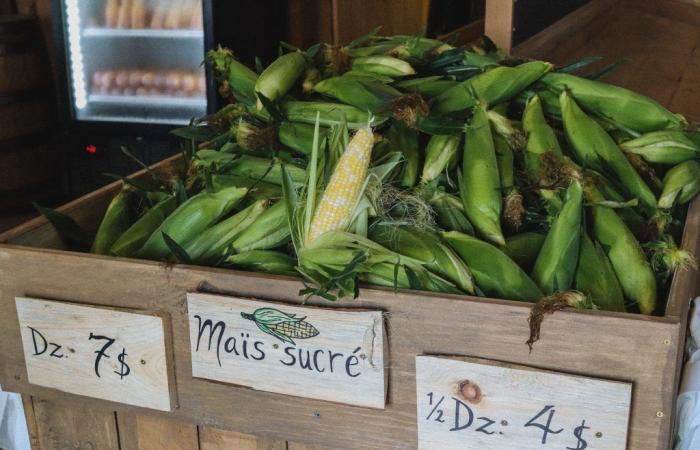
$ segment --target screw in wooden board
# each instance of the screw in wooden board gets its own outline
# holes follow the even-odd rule
[[[147,364],[146,363],[146,361],[142,359],[141,358],[140,363],[143,365]]]
[[[314,412],[314,417],[316,418],[320,418],[321,416],[322,415],[318,412]]]
[[[664,417],[664,413],[661,411],[657,411],[656,415],[659,419],[660,418]]]
[[[596,432],[595,436],[597,437],[595,438],[600,438],[604,435],[603,434],[602,432]]]
[[[508,426],[509,424],[507,420],[503,419],[504,420],[501,420],[500,424],[503,426]]]
[[[459,395],[468,402],[475,404],[480,402],[482,397],[482,393],[480,387],[475,383],[469,380],[464,380],[459,383],[458,388],[458,395]]]
[[[664,345],[669,346],[671,344],[671,340],[670,339],[666,339],[663,341]]]

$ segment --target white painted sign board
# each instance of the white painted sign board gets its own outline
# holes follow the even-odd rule
[[[386,389],[384,327],[381,311],[354,310],[290,305],[241,298],[195,293],[187,295],[193,376],[201,378],[245,386],[264,391],[379,409],[384,409]]]
[[[29,298],[18,297],[15,299],[22,340],[28,378],[30,383],[71,393],[169,412],[172,406],[166,351],[164,321],[160,316],[86,305]]]
[[[498,450],[551,450],[618,450],[626,448],[631,397],[631,384],[556,373],[480,359],[457,357],[416,356],[416,365],[418,443],[421,450],[483,449]]]

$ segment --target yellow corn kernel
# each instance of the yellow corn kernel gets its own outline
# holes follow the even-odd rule
[[[370,128],[364,128],[358,130],[349,143],[345,151],[339,160],[335,168],[312,220],[308,236],[307,242],[311,242],[316,238],[326,232],[345,229],[350,223],[354,209],[359,199],[369,166],[373,141],[373,134]]]

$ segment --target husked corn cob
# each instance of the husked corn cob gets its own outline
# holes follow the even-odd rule
[[[258,78],[255,84],[255,92],[263,95],[270,100],[273,101],[283,97],[292,87],[303,73],[306,66],[306,60],[304,55],[299,52],[293,52],[282,55],[278,58],[263,71]],[[257,110],[263,109],[263,105],[258,97],[257,104]]]
[[[661,130],[647,133],[637,138],[621,143],[621,147],[627,151],[639,155],[646,161],[651,163],[668,164],[678,164],[690,159],[700,159],[700,146],[691,140],[685,132],[673,130]]]
[[[668,171],[663,180],[663,191],[659,200],[659,207],[665,209],[669,209],[675,204],[684,204],[693,199],[700,190],[700,162],[693,160],[689,160],[675,166]]]
[[[111,201],[97,231],[95,238],[92,245],[91,252],[98,254],[108,254],[112,246],[129,227],[131,224],[131,210],[135,192],[130,187],[124,187]]]
[[[311,242],[322,234],[331,231],[342,230],[348,227],[362,190],[369,166],[373,141],[373,134],[371,128],[363,128],[358,130],[352,138],[343,154],[337,163],[312,219],[308,234],[307,241]]]
[[[464,205],[464,211],[476,230],[489,241],[502,246],[505,242],[501,228],[500,222],[502,207],[501,185],[498,166],[494,144],[488,119],[485,110],[480,106],[476,106],[471,121],[466,128],[463,158],[462,178],[459,182],[460,186],[460,196]]]

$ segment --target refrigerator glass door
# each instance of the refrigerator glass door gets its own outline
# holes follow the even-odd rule
[[[205,115],[207,108],[206,77],[202,63],[205,51],[201,0],[61,0],[64,17],[68,76],[74,118],[80,121],[102,121],[169,124],[186,124],[191,118]]]

